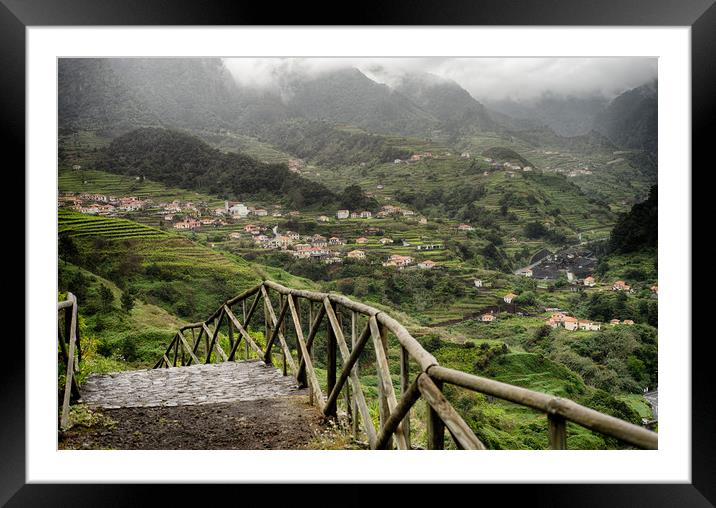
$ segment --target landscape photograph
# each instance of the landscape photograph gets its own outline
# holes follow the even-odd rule
[[[633,450],[658,448],[658,59],[642,57],[536,58],[180,58],[57,58],[57,447],[62,450],[455,450]]]

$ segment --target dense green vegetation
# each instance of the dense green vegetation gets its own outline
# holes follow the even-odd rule
[[[630,212],[621,216],[612,230],[610,237],[610,250],[616,253],[628,253],[656,249],[658,236],[658,195],[657,186],[653,186],[646,201],[634,205]]]
[[[153,128],[143,128],[123,135],[113,141],[104,151],[104,156],[98,164],[109,171],[134,176],[143,176],[170,185],[202,191],[225,197],[240,198],[255,196],[268,196],[285,199],[290,206],[297,207],[321,206],[334,202],[336,196],[323,186],[306,180],[289,172],[287,166],[261,163],[247,156],[235,153],[223,153],[192,136],[176,131]]]

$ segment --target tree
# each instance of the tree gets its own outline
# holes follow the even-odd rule
[[[110,288],[103,284],[99,287],[99,293],[102,309],[106,311],[111,309],[112,305],[114,301],[114,297],[113,293]]]
[[[68,259],[72,260],[78,253],[77,247],[73,240],[67,233],[59,235],[58,246],[59,256],[63,261],[66,266]]]
[[[122,308],[125,312],[129,313],[133,309],[134,305],[134,298],[129,289],[125,289],[122,293],[120,300]]]

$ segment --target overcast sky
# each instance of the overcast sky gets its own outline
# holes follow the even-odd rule
[[[262,87],[274,87],[285,72],[297,72],[311,75],[346,67],[356,67],[374,80],[390,85],[407,72],[426,72],[454,80],[479,100],[492,101],[504,99],[528,100],[549,92],[558,95],[588,96],[601,95],[610,99],[624,91],[641,85],[657,77],[657,58],[607,58],[345,58],[234,58],[225,60],[227,66],[241,84]]]

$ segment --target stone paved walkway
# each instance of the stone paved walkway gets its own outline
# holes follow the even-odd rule
[[[89,406],[107,409],[138,407],[187,406],[228,402],[249,401],[303,394],[306,390],[299,390],[294,379],[290,376],[283,376],[276,368],[267,366],[260,360],[203,364],[183,367],[128,371],[118,373],[89,376],[82,388],[82,401]]]

